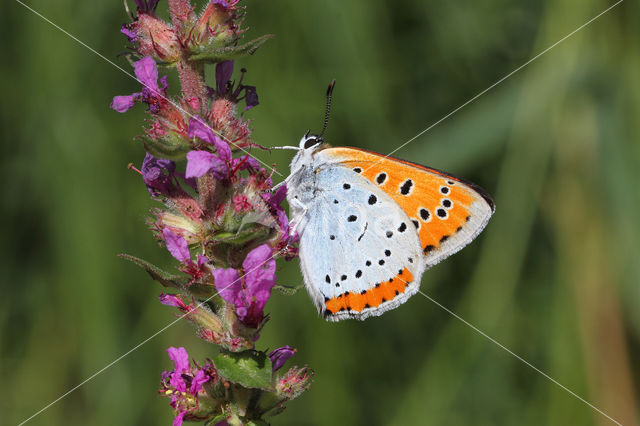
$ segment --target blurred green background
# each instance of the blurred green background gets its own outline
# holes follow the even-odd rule
[[[640,4],[628,0],[396,154],[471,179],[494,194],[498,210],[483,234],[468,248],[424,274],[422,290],[626,426],[638,423],[640,368],[640,190]],[[124,251],[165,266],[173,263],[167,251],[158,247],[143,222],[153,204],[138,175],[125,169],[128,162],[141,163],[143,148],[133,140],[145,116],[141,105],[123,116],[107,108],[113,95],[135,92],[139,84],[15,2],[7,1],[0,16],[2,165],[0,341],[1,424],[20,422],[172,321],[174,312],[156,302],[160,287],[139,269],[115,256]],[[248,113],[256,141],[265,145],[296,144],[304,130],[320,128],[326,84],[334,77],[338,80],[328,142],[389,152],[612,4],[602,0],[456,0],[452,1],[382,0],[271,1],[247,0],[249,38],[270,32],[277,36],[240,65],[250,69],[245,81],[258,87],[261,105]],[[419,294],[396,310],[364,322],[324,323],[303,290],[291,298],[275,293],[267,307],[272,316],[258,344],[261,348],[291,345],[299,349],[294,361],[316,370],[314,386],[273,422],[284,425],[604,425],[612,422]],[[184,345],[196,359],[212,355],[215,348],[196,338],[189,323],[177,323],[32,420],[33,425],[171,424],[172,414],[167,400],[156,395],[160,372],[171,366],[164,349]],[[119,54],[126,42],[118,32],[126,17],[121,0],[92,2],[30,0],[28,4],[109,58],[130,70]],[[281,284],[301,284],[297,261],[279,264]],[[260,155],[286,174],[291,152]]]

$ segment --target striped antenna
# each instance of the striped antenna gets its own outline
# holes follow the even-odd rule
[[[330,115],[331,104],[332,100],[332,93],[335,86],[336,81],[337,80],[333,79],[330,84],[327,90],[326,97],[326,110],[325,115],[324,122],[321,133],[320,132],[319,137],[320,139],[323,135],[327,127]]]

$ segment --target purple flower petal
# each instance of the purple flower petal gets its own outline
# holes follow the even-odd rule
[[[165,75],[164,76],[160,78],[160,85],[162,88],[162,89],[166,91],[168,87],[167,79],[168,77],[169,76]]]
[[[202,385],[207,382],[210,378],[203,370],[198,370],[192,380],[190,391],[191,394],[195,395],[202,389]]]
[[[187,155],[187,163],[185,175],[186,178],[193,178],[200,177],[209,172],[213,174],[215,178],[220,179],[228,178],[229,174],[229,168],[227,163],[218,158],[215,154],[210,153],[206,151],[190,151]]]
[[[216,64],[216,80],[217,92],[219,96],[225,96],[227,88],[227,83],[231,78],[233,71],[234,65],[234,61],[224,61]],[[211,3],[220,5],[220,3],[215,1]],[[224,7],[228,7],[224,1]]]
[[[172,294],[160,294],[159,299],[161,303],[162,304],[168,306],[180,307],[184,307],[185,305],[180,296]]]
[[[248,254],[243,263],[245,285],[243,289],[237,269],[217,269],[212,272],[215,280],[215,286],[221,296],[226,302],[234,305],[238,316],[241,321],[251,327],[257,327],[264,317],[263,310],[268,299],[272,288],[275,284],[275,261],[272,256],[273,250],[267,243],[254,249]]]
[[[171,347],[167,349],[169,357],[174,363],[175,368],[174,369],[176,373],[181,373],[189,369],[189,359],[187,351],[184,347],[174,348],[176,347]]]
[[[227,269],[219,268],[212,271],[212,274],[214,278],[214,284],[219,294],[226,302],[234,305],[237,307],[240,302],[241,304],[241,295],[242,287],[237,270],[230,268]]]
[[[166,246],[171,255],[182,263],[185,263],[190,260],[190,254],[187,243],[184,237],[178,235],[174,233],[168,228],[164,228],[163,232],[163,236],[165,241]]]
[[[174,418],[172,426],[182,426],[183,424],[183,420],[186,413],[186,411],[181,411]]]
[[[286,197],[287,191],[286,185],[282,185],[274,192],[270,194],[263,194],[263,198],[270,206],[273,210],[273,213],[277,216],[279,225],[282,231],[285,235],[289,233],[289,220],[287,215],[284,209],[281,204]]]
[[[161,194],[168,195],[174,188],[171,178],[174,176],[176,168],[176,164],[172,161],[164,159],[158,159],[148,153],[147,153],[142,163],[141,170],[144,181],[151,195],[154,196]]]
[[[248,154],[244,156],[232,159],[232,168],[235,170],[237,167],[237,170],[243,170],[251,168],[256,169],[260,169],[260,163],[256,159],[252,157]]]
[[[288,234],[289,232],[289,220],[285,210],[281,207],[276,210],[276,214],[278,219],[278,223],[280,227],[280,228],[284,234]]]
[[[185,176],[187,178],[201,177],[205,174],[211,169],[212,165],[212,161],[215,155],[206,151],[191,151],[186,155],[187,161]]]
[[[285,200],[287,192],[287,187],[285,183],[279,187],[275,191],[262,194],[263,199],[268,203],[271,208],[275,209],[282,208],[281,203]]]
[[[188,133],[188,138],[198,138],[215,146],[219,157],[226,162],[231,161],[232,154],[228,143],[216,135],[214,133],[210,126],[208,126],[200,117],[192,117],[189,122]]]
[[[156,8],[159,2],[159,0],[148,0],[147,3],[147,11],[150,12],[155,11]]]
[[[272,363],[272,370],[275,371],[279,370],[284,364],[287,360],[291,358],[295,353],[295,349],[287,345],[277,349],[273,351],[268,355]]]
[[[137,35],[136,31],[132,30],[127,27],[127,24],[123,24],[121,28],[121,33],[122,33],[128,38],[129,42],[133,43],[136,39]]]
[[[243,263],[243,267],[245,271],[245,281],[246,285],[247,299],[251,300],[255,299],[257,309],[258,309],[262,315],[262,311],[270,296],[271,290],[275,284],[276,277],[275,275],[276,263],[273,257],[273,250],[268,244],[264,244],[254,249],[248,254]]]
[[[145,87],[153,91],[157,92],[159,91],[158,80],[158,72],[156,64],[152,57],[147,56],[134,63],[134,71],[137,78]]]
[[[257,91],[255,86],[243,86],[245,90],[245,105],[246,103],[245,111],[250,109],[258,105],[259,103]]]
[[[198,267],[202,267],[204,265],[209,262],[209,261],[208,257],[198,253],[197,262]]]
[[[136,98],[140,94],[133,94],[131,95],[119,96],[115,96],[110,106],[113,109],[118,112],[123,113],[127,111],[134,106]]]
[[[248,309],[243,305],[239,305],[241,306],[236,306],[236,312],[239,318],[244,321],[246,318],[248,314]],[[245,302],[240,302],[243,303]]]
[[[211,2],[212,4],[221,6],[227,9],[230,7],[226,0],[211,0]]]

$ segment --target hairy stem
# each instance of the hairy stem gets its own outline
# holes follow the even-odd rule
[[[206,88],[204,78],[204,65],[189,61],[187,51],[183,48],[181,58],[176,65],[181,83],[183,97],[200,114],[204,113],[207,105],[206,100]],[[170,16],[178,38],[184,42],[186,39],[185,29],[187,24],[195,19],[193,8],[189,0],[168,0]],[[197,99],[197,108],[194,103]]]

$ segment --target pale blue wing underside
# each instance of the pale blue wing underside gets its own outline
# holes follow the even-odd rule
[[[300,252],[301,264],[307,288],[319,310],[324,312],[324,302],[346,292],[361,292],[372,288],[378,283],[390,280],[404,268],[408,269],[414,278],[403,295],[381,305],[376,309],[358,313],[342,312],[329,319],[340,319],[351,317],[363,319],[368,316],[377,315],[400,304],[417,291],[425,264],[417,232],[409,218],[399,205],[389,196],[366,179],[346,167],[335,165],[320,168],[315,175],[315,192],[313,200],[306,206],[306,216],[301,229]]]

